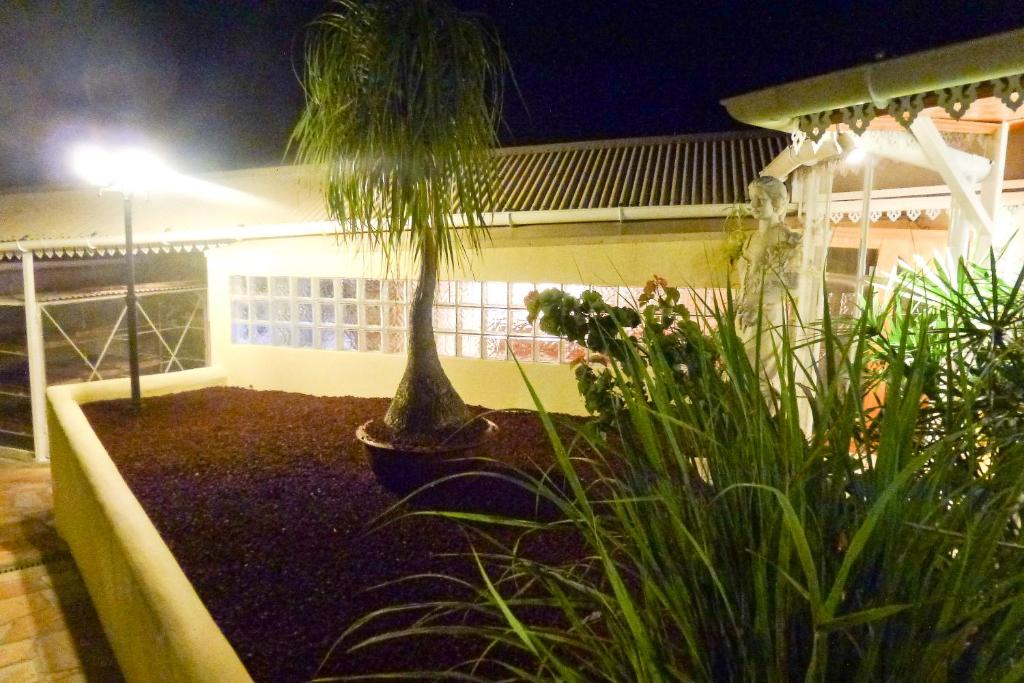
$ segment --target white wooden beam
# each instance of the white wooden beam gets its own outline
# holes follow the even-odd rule
[[[829,136],[821,140],[820,144],[816,144],[809,140],[805,140],[797,147],[790,146],[777,155],[760,173],[761,176],[771,176],[784,181],[796,168],[807,165],[813,165],[837,157],[843,153],[843,148],[835,137]]]
[[[933,161],[925,152],[916,137],[900,129],[899,131],[868,131],[861,135],[857,145],[868,155],[930,170],[937,170]],[[946,146],[945,150],[949,165],[971,184],[978,182],[989,174],[992,162],[984,156],[969,153]],[[929,117],[929,122],[934,123]]]
[[[45,358],[41,317],[36,295],[34,272],[34,256],[30,250],[22,254],[23,291],[26,326],[26,344],[28,357],[33,437],[36,461],[45,461],[49,459],[49,446],[47,416]]]
[[[994,232],[994,221],[981,202],[971,186],[957,169],[950,151],[930,118],[926,116],[918,116],[910,126],[910,130],[918,141],[929,160],[949,188],[954,205],[962,212],[966,223],[974,227],[978,234],[980,243],[986,239],[990,241]],[[951,224],[950,235],[951,256],[955,259],[962,257],[966,258],[970,255],[958,249],[954,249],[954,245],[963,243],[962,236],[956,234]]]

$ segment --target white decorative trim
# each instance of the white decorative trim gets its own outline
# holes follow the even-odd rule
[[[0,260],[19,260],[22,254],[31,252],[37,257],[60,258],[84,258],[98,256],[109,256],[124,255],[124,247],[111,246],[107,247],[94,245],[90,239],[82,245],[72,245],[57,247],[34,248],[16,241],[14,250],[0,252]],[[139,245],[135,248],[136,253],[147,254],[182,252],[200,252],[225,245],[223,242],[211,243],[202,244],[168,245],[145,244]]]
[[[913,208],[909,209],[890,208],[885,210],[875,209],[871,210],[869,216],[872,222],[878,222],[884,217],[893,223],[905,217],[909,221],[915,222],[924,214],[931,220],[935,220],[942,213],[949,211],[935,208],[925,210]],[[839,223],[845,220],[854,223],[859,222],[862,215],[860,210],[853,210],[845,211],[840,209],[831,211],[830,218],[833,224]]]
[[[876,116],[876,108],[871,102],[867,102],[843,108],[839,111],[843,122],[849,127],[851,131],[858,135],[864,132]]]
[[[819,142],[825,133],[832,126],[831,121],[832,111],[810,114],[806,114],[800,117],[799,128],[806,136],[810,140],[815,143]]]
[[[1007,107],[1016,112],[1024,102],[1024,75],[1016,75],[997,79],[993,88],[993,95],[1000,98]]]
[[[903,128],[908,128],[926,106],[926,99],[934,97],[937,105],[941,107],[955,120],[960,120],[977,98],[980,86],[988,84],[992,89],[992,95],[1000,99],[1010,110],[1017,111],[1024,103],[1024,73],[989,80],[952,86],[934,91],[906,95],[894,98],[880,106],[875,102],[866,102],[820,112],[809,112],[798,117],[797,130],[792,134],[795,143],[807,137],[816,143],[833,125],[835,119],[844,124],[855,134],[862,134],[879,113],[889,113]]]
[[[897,98],[891,101],[888,108],[888,112],[904,129],[909,129],[910,126],[925,107],[924,98],[924,94],[916,94],[918,95],[905,96]]]
[[[977,84],[966,84],[947,88],[945,88],[938,92],[938,97],[937,104],[941,107],[955,120],[961,119],[970,107],[973,102],[977,99]]]

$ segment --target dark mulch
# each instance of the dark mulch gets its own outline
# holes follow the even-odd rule
[[[455,588],[441,581],[408,582],[377,590],[370,589],[388,580],[424,571],[472,579],[479,574],[467,557],[446,554],[467,552],[480,538],[451,521],[427,516],[404,517],[380,527],[373,522],[400,499],[377,482],[353,433],[360,424],[385,412],[387,399],[334,398],[231,388],[213,388],[145,400],[141,416],[134,416],[125,400],[85,405],[91,424],[215,619],[257,681],[298,681],[312,678],[332,644],[355,619],[379,607],[458,595]],[[319,675],[430,668],[440,671],[476,654],[480,644],[447,638],[442,641],[413,640],[346,654],[347,641],[330,659]],[[515,468],[551,464],[551,447],[536,414],[526,412],[501,412],[488,415],[502,430],[486,454]],[[450,485],[417,502],[418,506],[529,514],[533,499],[489,477]],[[568,559],[582,552],[570,534],[535,538],[529,552],[546,559]],[[487,532],[510,537],[492,527]]]

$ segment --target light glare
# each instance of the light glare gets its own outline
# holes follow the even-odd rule
[[[74,173],[91,185],[102,187],[112,185],[113,171],[110,155],[103,150],[93,145],[80,145],[73,149],[71,157],[71,163]]]
[[[125,148],[109,151],[93,145],[81,145],[72,150],[72,168],[77,175],[91,185],[105,189],[131,194],[163,189],[167,185],[171,183],[175,175],[157,156],[150,152],[139,148]]]

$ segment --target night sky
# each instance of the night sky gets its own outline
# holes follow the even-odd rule
[[[147,2],[71,0],[0,0],[0,186],[72,182],[66,169],[67,148],[82,139],[134,140],[156,148],[180,170],[201,171],[280,163],[302,99],[293,69],[300,69],[303,27],[328,4],[323,0],[237,1],[228,0]],[[1024,26],[1023,2],[879,2],[722,2],[682,0],[453,0],[460,8],[485,14],[495,24],[509,54],[522,99],[510,89],[502,140],[507,144],[730,130],[736,127],[718,102],[721,98],[794,79]]]

